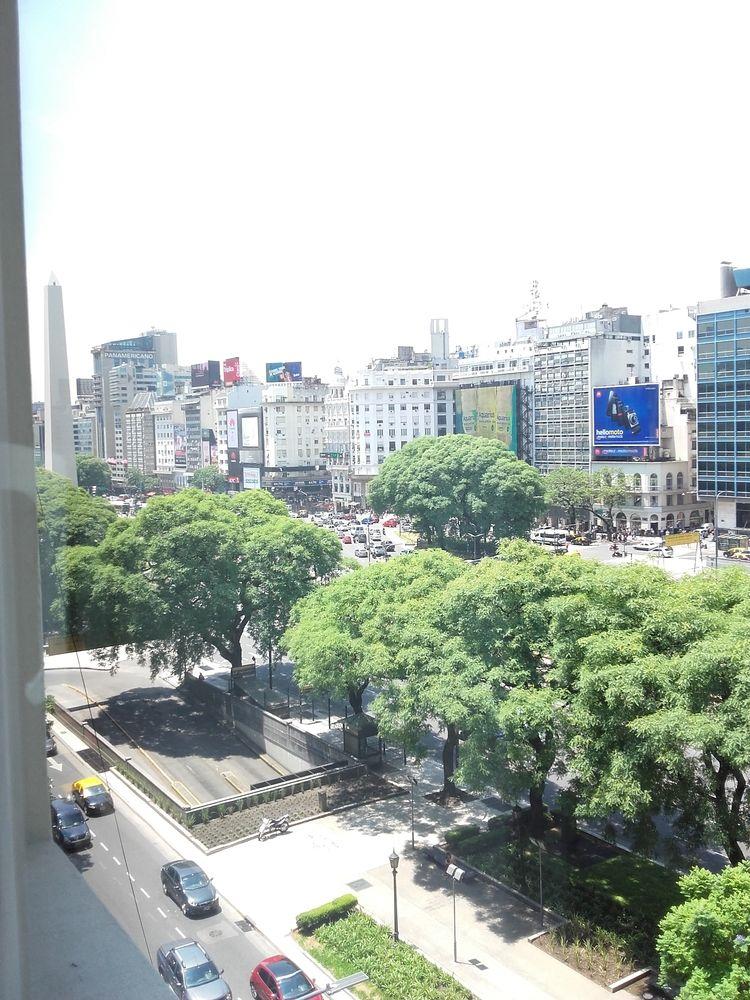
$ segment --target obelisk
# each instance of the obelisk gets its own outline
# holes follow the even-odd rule
[[[74,444],[65,327],[63,307],[62,287],[52,273],[45,290],[45,467],[49,470],[64,476],[77,486],[77,477]]]

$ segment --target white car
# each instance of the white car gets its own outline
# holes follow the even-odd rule
[[[655,551],[661,549],[663,545],[662,539],[652,538],[654,539],[643,539],[635,543],[633,547],[635,551]]]

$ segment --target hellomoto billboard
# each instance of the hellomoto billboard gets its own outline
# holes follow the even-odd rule
[[[459,389],[455,391],[455,432],[480,437],[498,440],[517,453],[518,447],[517,414],[517,385],[507,385]]]
[[[594,387],[593,392],[593,438],[592,443],[593,447],[629,446],[636,447],[656,446],[660,443],[659,384],[649,384]]]

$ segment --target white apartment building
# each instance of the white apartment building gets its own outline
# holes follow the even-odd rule
[[[324,400],[324,437],[327,468],[330,473],[332,497],[334,501],[347,504],[351,501],[352,491],[350,460],[350,444],[351,426],[348,379],[344,377],[341,369],[335,369],[333,384],[329,388]]]
[[[325,397],[329,387],[317,378],[304,378],[296,382],[267,383],[263,390],[263,413],[265,464],[268,471],[297,473],[312,470],[324,470],[326,465],[324,430],[325,422]]]
[[[454,429],[454,400],[451,379],[452,361],[433,361],[431,353],[417,354],[410,348],[399,348],[397,358],[376,360],[357,374],[349,390],[350,423],[351,501],[364,502],[368,483],[376,476],[385,459],[411,441],[422,436],[441,436],[452,434]]]
[[[165,399],[155,401],[153,417],[155,445],[156,473],[163,476],[173,476],[177,469],[184,469],[185,459],[185,440],[184,413],[179,400]]]
[[[650,361],[651,378],[655,381],[678,379],[685,380],[685,391],[689,398],[696,400],[696,331],[697,327],[694,308],[670,307],[642,317],[642,326],[644,338],[644,353]]]

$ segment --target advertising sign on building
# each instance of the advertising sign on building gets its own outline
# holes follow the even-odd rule
[[[227,447],[231,449],[235,449],[239,447],[239,435],[238,410],[227,410]]]
[[[220,366],[220,361],[208,361],[191,365],[191,384],[193,388],[210,387],[217,387],[222,385]]]
[[[186,424],[173,424],[174,452],[174,460],[175,468],[180,468],[184,469],[186,465]]]
[[[201,432],[201,445],[202,465],[205,466],[212,464],[212,444],[215,448],[215,436],[213,432],[210,428],[203,428]]]
[[[517,413],[517,385],[508,385],[460,389],[455,391],[455,432],[500,441],[517,454],[518,446]]]
[[[261,479],[260,468],[244,466],[242,471],[243,475],[243,490],[257,489],[261,489]]]
[[[240,362],[239,357],[226,359],[223,364],[224,382],[225,385],[232,385],[239,381],[240,377]]]
[[[593,388],[593,446],[656,446],[660,444],[659,384],[649,384],[606,386]]]
[[[241,444],[243,448],[257,448],[260,444],[260,423],[258,415],[251,415],[241,417]]]
[[[278,362],[266,364],[266,383],[291,382],[302,381],[302,371],[301,362],[297,361],[290,362]]]
[[[645,447],[609,446],[603,447],[594,447],[592,457],[594,461],[630,461],[634,462],[647,461],[649,457],[649,449]]]

